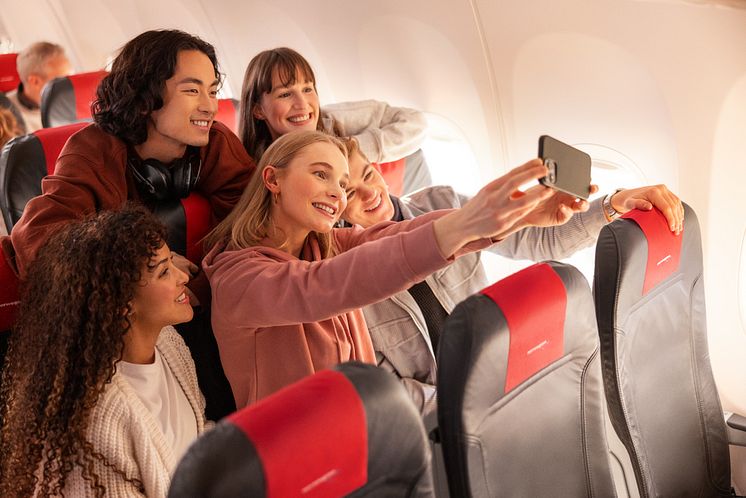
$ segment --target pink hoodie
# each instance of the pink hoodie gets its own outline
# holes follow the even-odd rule
[[[222,363],[239,409],[319,370],[350,360],[375,363],[374,351],[360,308],[386,298],[411,286],[449,263],[437,247],[432,222],[449,211],[435,211],[416,218],[398,223],[384,222],[364,230],[360,226],[334,230],[333,235],[338,254],[322,261],[316,237],[309,237],[300,259],[280,250],[264,246],[255,246],[240,250],[226,250],[220,246],[213,248],[202,263],[212,288],[212,326],[219,348]]]

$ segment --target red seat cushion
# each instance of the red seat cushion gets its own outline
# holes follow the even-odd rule
[[[6,54],[0,54],[0,92],[8,92],[17,88],[20,82],[20,79],[18,74],[16,65],[17,53],[10,53]]]

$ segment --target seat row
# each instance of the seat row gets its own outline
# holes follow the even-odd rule
[[[574,267],[558,262],[542,262],[501,280],[458,305],[444,326],[438,358],[438,427],[428,433],[436,453],[442,452],[450,497],[633,496],[731,496],[729,444],[746,445],[745,419],[733,415],[725,421],[708,361],[700,235],[696,215],[687,205],[683,235],[672,236],[661,213],[634,211],[603,229],[597,247],[593,294],[584,278]],[[404,391],[393,378],[373,365],[345,364],[307,378],[227,418],[193,444],[176,471],[169,496],[430,496],[434,490],[426,464],[429,452],[425,429]],[[634,476],[619,475],[608,453],[611,436],[622,441]],[[606,419],[610,419],[614,434],[606,433]]]
[[[79,122],[92,122],[91,105],[95,98],[97,86],[107,73],[106,71],[95,71],[66,76],[54,79],[47,83],[42,91],[40,107],[43,128],[51,128]],[[17,73],[15,73],[15,54],[1,54],[0,59],[0,92],[6,92],[15,89],[19,82]],[[234,99],[219,99],[216,119],[222,122],[232,131],[237,132],[238,116],[238,101]],[[10,103],[3,95],[0,101],[0,106],[10,107]],[[13,74],[9,72],[12,62]]]

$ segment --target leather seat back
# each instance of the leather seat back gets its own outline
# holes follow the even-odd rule
[[[575,267],[555,262],[546,262],[531,266],[498,282],[460,303],[446,321],[438,355],[438,421],[451,496],[465,497],[616,496],[608,459],[598,341],[592,298],[587,281]]]
[[[324,497],[351,496],[427,496],[431,491],[427,445],[422,423],[415,408],[398,382],[387,373],[375,366],[352,362],[319,372],[227,417],[193,444],[180,462],[172,480],[169,497],[227,497],[242,496],[282,498],[293,496]]]
[[[56,160],[68,138],[77,131],[84,127],[87,123],[78,123],[61,127],[38,130],[31,134],[15,138],[5,146],[0,157],[0,206],[8,233],[20,218],[27,202],[32,198],[41,194],[41,182],[44,177],[53,173]]]
[[[602,230],[597,244],[594,283],[594,293],[601,345],[603,372],[610,417],[614,428],[630,454],[641,496],[718,496],[730,493],[730,472],[727,436],[721,407],[709,362],[706,326],[701,240],[697,218],[691,207],[685,206],[684,230],[680,236],[673,235],[660,211],[632,211]]]
[[[92,122],[91,105],[96,97],[96,90],[100,82],[107,73],[106,71],[97,71],[95,72],[81,73],[57,78],[47,83],[42,92],[40,108],[41,112],[42,124],[44,128],[56,127],[79,122]]]
[[[218,99],[218,110],[214,120],[219,121],[226,125],[230,130],[237,134],[238,126],[238,114],[239,102],[235,99]]]

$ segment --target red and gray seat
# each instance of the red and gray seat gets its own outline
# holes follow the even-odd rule
[[[9,109],[13,114],[19,124],[22,131],[25,132],[25,127],[23,118],[20,112],[4,94],[5,93],[15,90],[18,86],[20,82],[20,78],[18,74],[16,65],[17,53],[9,53],[5,54],[0,54],[0,107]]]
[[[56,160],[68,138],[74,133],[84,127],[86,123],[78,123],[56,128],[42,129],[28,135],[16,138],[7,144],[0,156],[0,206],[8,233],[20,218],[27,202],[34,197],[41,194],[41,182],[44,177],[53,172]]]
[[[555,262],[546,262],[531,266],[498,282],[460,303],[446,321],[438,353],[438,413],[439,431],[451,497],[599,497],[616,496],[608,456],[598,339],[590,288],[581,273],[572,266]]]
[[[9,334],[15,320],[19,304],[19,283],[17,277],[10,267],[5,257],[4,253],[0,250],[0,372],[2,372],[4,361],[7,351]]]
[[[0,92],[8,92],[16,89],[20,82],[20,78],[18,74],[16,62],[18,53],[7,53],[5,54],[0,54]]]
[[[594,283],[594,297],[600,337],[604,384],[612,425],[630,455],[640,496],[697,496],[704,497],[731,496],[729,441],[743,445],[746,434],[737,428],[746,429],[744,417],[732,416],[726,426],[710,365],[707,340],[701,240],[697,217],[691,208],[685,205],[684,231],[680,236],[673,235],[660,211],[632,211],[602,230],[597,244]]]
[[[91,105],[96,97],[96,90],[100,82],[107,73],[106,71],[94,71],[96,72],[81,73],[57,78],[47,83],[42,91],[40,108],[41,112],[42,124],[44,128],[57,127],[73,123],[92,121]]]
[[[172,479],[169,497],[222,497],[249,496],[258,498],[366,496],[407,497],[429,496],[432,491],[429,469],[429,453],[423,426],[418,413],[405,391],[391,375],[374,366],[352,362],[310,376],[226,418],[196,441],[181,460]]]
[[[219,121],[226,125],[230,130],[237,134],[238,132],[238,116],[239,102],[235,99],[218,99],[218,110],[214,120]]]
[[[391,195],[400,196],[430,185],[432,184],[430,173],[424,154],[422,150],[418,150],[413,153],[405,157],[398,160],[384,163],[377,163],[376,165],[387,184]]]

